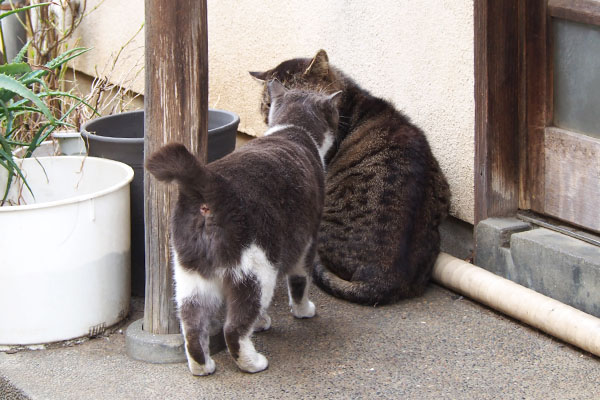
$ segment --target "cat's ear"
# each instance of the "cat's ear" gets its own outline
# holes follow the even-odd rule
[[[256,79],[263,82],[267,80],[268,72],[269,71],[261,72],[257,72],[249,71],[249,74]]]
[[[337,106],[341,98],[341,96],[343,92],[342,90],[335,92],[327,96],[327,101],[331,102],[335,105]]]
[[[320,49],[310,63],[306,70],[304,71],[304,75],[308,75],[318,77],[326,77],[329,73],[329,62],[327,54],[324,50]]]
[[[280,97],[284,95],[287,90],[278,80],[274,79],[274,80],[269,81],[267,85],[268,89],[268,92],[271,99],[275,99]]]

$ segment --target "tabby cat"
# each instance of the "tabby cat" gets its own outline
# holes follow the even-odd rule
[[[422,294],[430,278],[433,266],[440,250],[439,225],[449,212],[450,191],[446,179],[433,155],[424,133],[390,103],[369,93],[338,69],[330,65],[325,51],[320,50],[314,58],[300,58],[288,60],[265,72],[249,72],[254,77],[263,81],[277,79],[287,87],[327,93],[343,91],[339,104],[339,123],[334,145],[327,155],[326,188],[325,204],[318,242],[318,253],[320,261],[316,262],[313,275],[316,284],[330,294],[357,303],[373,305],[389,303]],[[265,89],[260,110],[266,118],[274,101]]]
[[[209,323],[224,301],[227,309],[224,330],[226,342],[230,353],[241,370],[253,373],[267,369],[268,360],[256,351],[250,338],[253,331],[269,329],[271,321],[267,313],[278,273],[287,275],[288,292],[293,315],[298,318],[309,318],[315,316],[315,306],[307,297],[309,274],[315,259],[317,237],[324,199],[324,156],[331,146],[338,123],[337,104],[339,93],[323,95],[297,90],[287,90],[275,80],[268,85],[271,104],[268,120],[269,128],[264,137],[253,141],[227,156],[204,167],[182,144],[168,144],[150,156],[145,167],[159,180],[179,183],[179,193],[170,224],[176,298],[189,367],[193,375],[207,375],[215,372],[215,364],[209,353]]]

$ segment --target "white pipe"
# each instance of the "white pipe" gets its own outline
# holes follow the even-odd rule
[[[438,283],[450,289],[543,331],[564,341],[596,355],[600,357],[600,319],[506,279],[473,265],[444,253],[440,253],[433,270],[433,280]]]

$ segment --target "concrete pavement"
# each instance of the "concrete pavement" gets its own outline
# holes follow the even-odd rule
[[[392,306],[374,308],[355,305],[332,298],[312,287],[312,299],[317,305],[318,316],[310,320],[295,320],[289,313],[285,288],[279,285],[271,309],[273,324],[270,331],[255,335],[255,345],[270,361],[269,370],[255,375],[244,374],[238,370],[227,352],[216,354],[217,372],[209,377],[192,377],[185,364],[153,365],[129,359],[125,354],[124,328],[112,334],[69,347],[32,351],[23,351],[12,354],[0,353],[0,375],[31,399],[96,399],[298,399],[600,399],[600,363],[598,358],[572,347],[435,285],[431,285],[423,297],[404,301]],[[5,390],[0,378],[0,399],[10,398]],[[140,317],[139,300],[131,321]]]

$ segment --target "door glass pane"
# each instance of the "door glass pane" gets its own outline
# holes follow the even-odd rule
[[[583,133],[600,138],[600,27],[553,18],[554,62],[554,124],[559,127]]]

